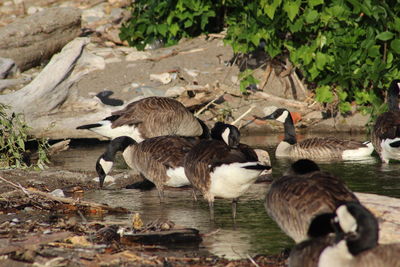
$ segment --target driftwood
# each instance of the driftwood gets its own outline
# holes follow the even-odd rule
[[[379,235],[379,243],[390,243],[399,242],[400,238],[400,199],[375,194],[361,193],[356,193],[356,195],[364,206],[365,206],[378,218],[380,230]]]
[[[84,50],[85,45],[89,42],[87,38],[77,38],[65,46],[60,53],[53,56],[51,60],[35,79],[23,88],[15,92],[5,95],[0,95],[0,102],[11,107],[10,112],[20,113],[24,114],[26,123],[31,127],[30,134],[37,137],[47,137],[51,139],[80,138],[100,138],[102,137],[92,132],[74,129],[79,125],[91,123],[98,121],[110,115],[112,111],[123,108],[123,106],[116,107],[105,105],[95,99],[83,98],[78,96],[77,92],[70,89],[72,85],[79,81],[84,75],[91,71],[105,68],[105,63],[103,58],[89,53]]]
[[[287,99],[276,96],[263,92],[256,92],[254,95],[255,97],[264,99],[277,102],[282,104],[282,105],[295,108],[303,112],[312,109],[317,109],[318,111],[318,107],[317,105],[315,106],[308,105],[307,103],[295,100]]]
[[[0,57],[9,58],[13,59],[22,71],[38,65],[49,58],[55,53],[61,50],[62,47],[80,34],[81,28],[81,13],[80,9],[74,8],[49,8],[22,19],[18,19],[12,23],[4,27],[0,28]]]

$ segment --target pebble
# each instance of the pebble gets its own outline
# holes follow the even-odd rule
[[[65,197],[65,195],[62,189],[56,189],[51,192],[49,193],[52,195],[56,197]]]
[[[21,221],[17,218],[14,218],[10,221],[14,223],[18,223]]]

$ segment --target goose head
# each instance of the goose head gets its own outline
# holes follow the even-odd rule
[[[295,162],[291,164],[290,168],[285,172],[285,175],[301,175],[317,171],[320,171],[320,169],[318,165],[313,161],[308,159],[300,159]]]
[[[355,202],[349,202],[340,206],[336,210],[336,216],[333,221],[339,225],[344,234],[337,236],[337,241],[345,240],[349,251],[352,255],[356,255],[364,251],[372,248],[378,245],[379,231],[378,221],[370,211],[359,203]]]
[[[237,148],[240,142],[240,132],[238,128],[232,125],[221,122],[217,122],[211,130],[211,137],[212,139],[224,141],[228,146],[233,148]]]
[[[278,108],[274,106],[269,106],[265,108],[264,107],[263,113],[264,111],[265,117],[258,117],[258,119],[263,120],[275,120],[280,122],[285,123],[288,118],[292,119],[291,118],[290,112],[286,109],[282,108]]]
[[[115,156],[118,151],[123,151],[128,147],[137,143],[131,138],[127,136],[122,136],[116,138],[112,140],[111,141],[107,147],[105,152],[99,157],[96,163],[96,171],[99,177],[99,182],[100,188],[102,188],[104,183],[105,178],[107,175],[111,170],[114,162]]]
[[[391,83],[388,90],[388,102],[389,110],[399,110],[399,106],[400,88],[400,79],[396,79],[391,82]]]

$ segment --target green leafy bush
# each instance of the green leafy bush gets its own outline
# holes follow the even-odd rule
[[[162,41],[166,46],[176,44],[182,37],[193,37],[211,30],[215,31],[218,26],[217,20],[218,20],[217,12],[221,7],[221,0],[216,4],[210,0],[166,0],[162,1],[152,0],[138,0],[133,3],[132,19],[126,24],[121,27],[120,39],[128,41],[129,45],[137,47],[139,50],[143,50],[146,44],[151,44],[156,41]]]
[[[8,107],[0,103],[0,168],[26,168],[30,167],[43,169],[49,161],[46,153],[48,146],[47,139],[38,140],[38,160],[32,165],[29,164],[29,155],[25,145],[27,141],[35,141],[29,137],[27,132],[29,128],[24,121],[21,114],[12,114],[10,117],[5,111]]]
[[[141,49],[148,43],[160,38],[168,45],[177,42],[180,38],[210,31],[223,25],[227,27],[225,43],[231,45],[235,53],[250,53],[262,47],[272,59],[288,57],[310,84],[314,85],[317,100],[322,103],[338,102],[338,109],[344,114],[355,104],[367,113],[380,113],[383,109],[382,102],[384,91],[392,79],[400,77],[400,6],[397,1],[367,0],[363,1],[355,0],[310,0],[306,1],[296,0],[257,0],[253,1],[223,0],[216,1],[202,0],[149,1],[139,0],[134,3],[132,20],[121,29],[121,38]],[[243,85],[248,81],[244,79]]]

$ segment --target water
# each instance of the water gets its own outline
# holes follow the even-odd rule
[[[187,189],[167,189],[165,193],[165,203],[160,204],[156,190],[143,192],[136,190],[98,190],[85,193],[85,199],[108,204],[114,206],[123,206],[134,212],[139,212],[144,222],[148,222],[160,218],[165,218],[173,221],[179,225],[197,228],[203,233],[213,233],[203,238],[202,246],[213,254],[231,259],[244,258],[248,255],[262,254],[274,254],[293,246],[293,242],[278,227],[267,215],[263,206],[263,199],[268,188],[268,183],[254,184],[247,193],[239,199],[236,228],[234,227],[231,217],[231,202],[220,198],[215,201],[215,221],[213,225],[209,220],[208,204],[200,197],[197,203],[192,200],[191,191]],[[400,164],[383,165],[376,156],[363,161],[351,162],[319,163],[321,169],[329,171],[345,180],[348,185],[353,191],[375,193],[395,197],[400,197]],[[82,170],[80,171],[94,170],[94,164],[98,157],[104,150],[105,143],[95,146],[89,144],[85,146],[79,145],[62,154],[57,161],[65,169]],[[290,161],[273,159],[275,145],[280,141],[279,136],[250,136],[241,138],[243,142],[256,147],[267,149],[271,156],[273,171],[273,177],[278,177],[290,166]],[[131,215],[120,215],[116,216],[107,216],[102,219],[106,220],[129,223]],[[345,136],[340,138],[363,140],[363,136]]]

